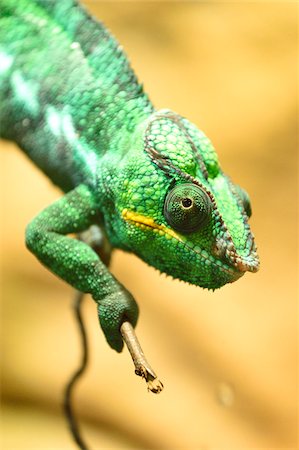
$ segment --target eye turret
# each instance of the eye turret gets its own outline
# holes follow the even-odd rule
[[[197,231],[205,226],[208,222],[211,216],[212,206],[210,198],[204,190],[195,184],[189,183],[178,185],[169,191],[165,199],[164,206],[164,216],[171,227],[176,230],[183,233],[191,233]]]

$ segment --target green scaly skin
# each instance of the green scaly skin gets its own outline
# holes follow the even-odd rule
[[[138,308],[131,294],[113,277],[99,257],[89,246],[66,235],[81,232],[95,223],[104,229],[112,246],[137,254],[147,263],[174,277],[205,288],[216,289],[241,277],[245,271],[257,272],[259,264],[253,237],[248,224],[250,206],[247,194],[232,182],[221,170],[216,153],[209,139],[194,125],[177,114],[168,110],[156,111],[132,71],[125,55],[116,41],[100,22],[96,21],[75,0],[54,1],[0,0],[0,135],[6,139],[13,140],[46,175],[65,192],[64,196],[39,214],[29,225],[26,231],[26,245],[49,269],[77,289],[91,294],[98,306],[99,319],[107,340],[113,349],[121,351],[123,344],[119,331],[122,321],[129,320],[135,327],[138,315]]]

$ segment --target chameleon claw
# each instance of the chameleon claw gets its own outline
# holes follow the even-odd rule
[[[135,374],[146,380],[148,391],[152,392],[156,394],[160,393],[163,389],[163,385],[147,361],[142,350],[136,335],[133,327],[130,322],[126,321],[121,326],[120,330],[123,338],[127,346],[132,358],[133,362],[135,366]]]

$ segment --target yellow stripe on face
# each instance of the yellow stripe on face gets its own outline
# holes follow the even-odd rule
[[[152,231],[157,232],[162,235],[163,234],[167,238],[174,238],[183,243],[185,239],[170,228],[169,228],[162,224],[160,225],[153,220],[152,218],[144,216],[140,214],[130,211],[124,208],[122,212],[122,216],[125,221],[130,222],[139,227],[144,229],[148,228],[154,230]]]

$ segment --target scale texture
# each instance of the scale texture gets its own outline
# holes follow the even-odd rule
[[[97,305],[100,322],[108,342],[116,351],[121,351],[123,344],[119,331],[122,321],[129,320],[135,327],[139,309],[132,296],[111,274],[97,252],[85,243],[68,235],[86,231],[91,225],[97,225],[111,246],[135,253],[152,266],[174,277],[205,288],[216,289],[241,277],[246,271],[255,272],[260,267],[255,244],[248,222],[251,212],[249,197],[245,191],[233,183],[222,171],[214,148],[204,133],[186,119],[169,110],[156,110],[143,90],[129,64],[126,56],[116,40],[100,22],[91,17],[83,7],[73,0],[54,1],[0,0],[0,137],[16,142],[34,163],[66,194],[40,213],[26,228],[26,242],[29,249],[53,272],[77,289],[91,294]]]

